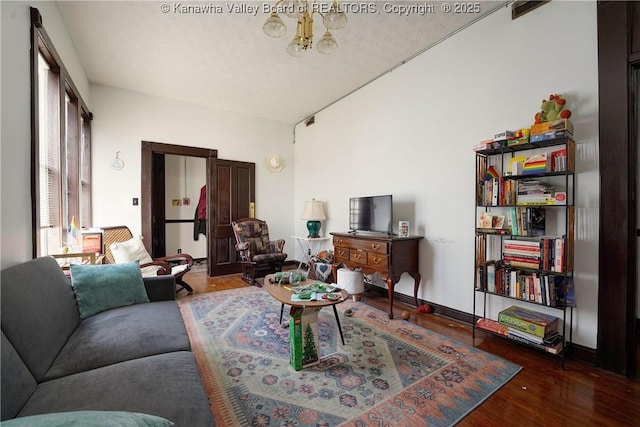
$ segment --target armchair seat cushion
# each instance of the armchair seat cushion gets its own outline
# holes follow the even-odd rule
[[[187,264],[178,264],[180,265],[175,265],[171,267],[171,275],[176,276],[183,272],[189,268],[189,265]]]
[[[259,254],[252,257],[252,261],[259,263],[280,262],[285,261],[288,255],[285,253],[265,253],[263,254]]]

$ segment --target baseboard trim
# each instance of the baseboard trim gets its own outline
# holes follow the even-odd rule
[[[449,318],[471,326],[474,320],[472,314],[419,299],[418,302],[421,304],[427,304],[431,306],[434,314]],[[595,349],[572,343],[569,357],[573,360],[593,366],[597,366],[596,349]],[[394,301],[401,302],[414,307],[414,301],[413,297],[403,294],[394,292]],[[365,284],[365,290],[381,295],[387,296],[388,292],[386,288],[366,283]]]

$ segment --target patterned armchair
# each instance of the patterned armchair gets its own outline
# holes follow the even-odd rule
[[[235,248],[239,253],[242,266],[243,280],[253,285],[256,277],[263,277],[267,274],[280,271],[283,263],[286,259],[288,255],[283,252],[285,240],[281,239],[274,241],[270,240],[268,227],[266,222],[262,220],[254,218],[245,218],[232,221],[233,230],[237,242]]]

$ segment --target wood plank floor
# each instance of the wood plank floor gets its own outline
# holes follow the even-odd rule
[[[579,362],[567,360],[563,371],[559,361],[544,354],[478,331],[475,341],[476,347],[510,361],[523,367],[519,374],[460,422],[458,426],[502,426],[508,424],[524,426],[640,426],[640,381],[633,381]],[[434,314],[418,314],[414,308],[397,302],[393,307],[397,317],[404,309],[411,313],[411,322],[472,346],[471,326]],[[198,294],[249,286],[237,275],[232,275],[208,278],[205,272],[188,272],[185,278]],[[387,299],[367,291],[361,301],[384,311],[387,309]],[[180,292],[178,298],[184,297],[184,292]]]

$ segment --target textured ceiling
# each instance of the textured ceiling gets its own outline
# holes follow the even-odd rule
[[[270,39],[262,31],[262,24],[268,15],[263,8],[275,2],[230,0],[205,2],[107,1],[62,1],[57,3],[90,82],[213,107],[219,109],[290,123],[296,123],[362,86],[457,31],[508,3],[503,1],[476,2],[478,7],[467,5],[468,13],[443,12],[455,2],[390,1],[386,2],[339,2],[346,6],[348,21],[346,28],[332,32],[340,47],[334,55],[326,56],[314,49],[301,58],[291,58],[285,50],[295,31],[295,21],[282,15],[288,32],[283,39]],[[324,32],[320,16],[314,15],[314,34],[316,43]],[[400,6],[416,8],[404,14]]]

